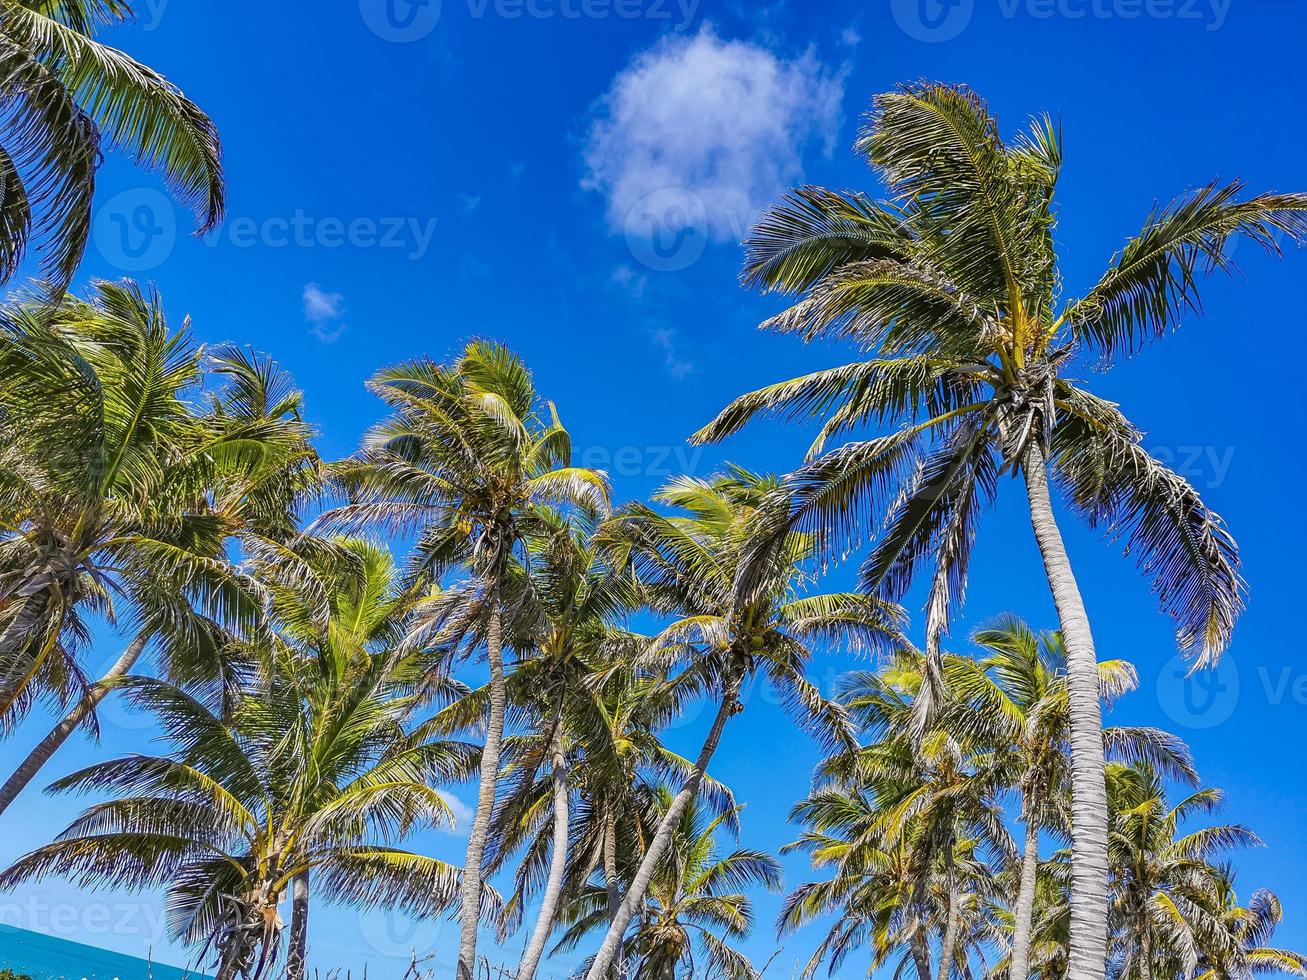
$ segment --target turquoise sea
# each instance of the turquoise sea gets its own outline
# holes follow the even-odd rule
[[[148,962],[144,960],[36,933],[0,925],[0,970],[7,968],[19,974],[29,974],[36,980],[205,980],[204,975]]]

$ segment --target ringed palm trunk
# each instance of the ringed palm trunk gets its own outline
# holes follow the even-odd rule
[[[566,764],[562,742],[561,716],[555,720],[551,742],[554,821],[551,862],[541,907],[533,934],[522,958],[516,980],[533,980],[557,911],[567,865],[567,851],[569,828],[569,792],[566,775]]]
[[[945,929],[941,941],[941,949],[937,980],[949,980],[952,974],[962,919],[961,899],[956,886],[954,869],[950,866],[948,873],[948,894]]]
[[[491,674],[487,733],[481,761],[478,802],[468,844],[461,885],[461,929],[457,980],[472,980],[475,969],[477,940],[482,892],[482,865],[495,798],[507,699],[502,654],[502,611],[500,607],[498,581],[496,577],[489,590],[489,621],[487,629],[487,655]]]
[[[615,920],[621,904],[620,885],[617,868],[616,816],[606,817],[603,844],[603,857],[607,910],[610,926]],[[624,958],[623,938],[619,937],[617,949],[614,959],[615,968],[612,973],[620,976]]]
[[[141,633],[131,643],[100,681],[30,753],[0,789],[0,815],[4,812],[70,736],[95,709],[108,693],[103,684],[128,674],[142,653],[148,640],[147,634]]]
[[[1014,916],[1012,950],[1010,963],[1009,980],[1028,980],[1031,936],[1038,867],[1039,821],[1035,815],[1038,811],[1037,801],[1033,795],[1025,800],[1025,841],[1017,897],[1013,909]]]
[[[1072,793],[1072,871],[1070,937],[1067,980],[1103,980],[1106,968],[1108,897],[1107,805],[1098,666],[1089,620],[1053,511],[1043,450],[1036,442],[1029,450],[1024,468],[1031,520],[1059,617],[1066,652],[1070,725]]]
[[[310,872],[306,870],[295,877],[292,884],[292,912],[286,970],[287,980],[304,980],[307,969],[307,933],[309,913],[310,889]]]
[[[742,678],[737,676],[729,681],[716,716],[693,769],[664,815],[610,926],[601,946],[586,976],[586,980],[600,980],[607,975],[614,961],[627,927],[636,909],[641,906],[655,869],[671,842],[673,833],[682,813],[696,794],[706,773],[707,766],[716,750],[727,720],[735,713]]]

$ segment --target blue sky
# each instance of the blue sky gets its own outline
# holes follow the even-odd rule
[[[798,181],[876,189],[849,146],[870,95],[918,77],[968,83],[990,101],[1008,134],[1042,110],[1061,118],[1066,138],[1059,232],[1068,296],[1084,290],[1155,203],[1214,178],[1244,177],[1253,189],[1307,189],[1301,109],[1307,101],[1307,69],[1300,55],[1307,10],[1290,0],[894,0],[775,4],[693,0],[355,0],[314,6],[263,4],[255,18],[221,5],[143,0],[138,24],[111,39],[176,81],[215,118],[225,139],[229,220],[205,242],[187,236],[189,216],[162,201],[157,184],[114,159],[105,165],[84,277],[133,275],[157,281],[175,318],[188,313],[201,340],[247,342],[280,358],[304,387],[325,456],[347,454],[379,409],[362,384],[376,368],[422,353],[442,358],[472,335],[500,338],[524,355],[572,430],[580,462],[610,469],[620,498],[640,497],[678,471],[705,475],[725,457],[768,471],[793,467],[811,433],[763,424],[712,450],[690,449],[683,440],[739,391],[847,359],[850,352],[756,332],[777,302],[737,288],[741,232],[777,191]],[[1185,685],[1175,670],[1173,632],[1121,550],[1067,521],[1065,528],[1102,654],[1136,662],[1141,688],[1116,706],[1115,720],[1166,726],[1189,740],[1205,781],[1228,790],[1225,818],[1251,824],[1268,846],[1239,856],[1241,891],[1271,886],[1288,909],[1281,941],[1307,947],[1307,856],[1299,842],[1306,762],[1294,743],[1307,728],[1307,675],[1294,626],[1307,532],[1289,515],[1304,479],[1299,359],[1286,342],[1300,329],[1306,255],[1275,262],[1247,248],[1241,280],[1208,283],[1205,318],[1091,383],[1149,431],[1147,444],[1189,477],[1227,519],[1242,545],[1252,601],[1221,672]],[[714,769],[746,803],[744,842],[773,851],[793,837],[785,813],[806,788],[816,753],[760,690],[729,730]],[[0,899],[0,920],[140,955],[185,960],[160,937],[158,902],[109,894],[88,898],[53,880]],[[982,529],[958,650],[970,625],[1009,609],[1047,626],[1053,618],[1020,496],[1009,486]],[[435,947],[444,963],[454,946],[454,927],[319,907],[312,922],[315,965],[398,976],[410,946]],[[46,840],[76,813],[78,801],[29,795],[6,815],[0,862]],[[151,730],[110,705],[103,747],[70,746],[43,778],[111,752],[145,749]],[[762,963],[778,947],[771,929],[780,897],[760,896],[750,952]],[[788,939],[771,972],[785,974],[818,940],[813,928]],[[461,835],[427,834],[417,844],[457,861]],[[44,729],[36,716],[3,750],[15,761]],[[831,654],[813,667],[820,681],[862,663]],[[706,721],[692,717],[668,738],[689,752]],[[788,884],[803,881],[804,861],[786,860]],[[116,652],[110,636],[96,653],[108,662]],[[564,976],[571,961],[556,961],[545,974]]]

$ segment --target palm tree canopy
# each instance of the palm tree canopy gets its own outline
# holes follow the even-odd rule
[[[962,596],[978,514],[993,500],[1002,471],[1023,467],[1032,448],[1048,459],[1070,505],[1091,524],[1124,539],[1178,625],[1178,643],[1205,664],[1220,655],[1244,603],[1236,543],[1189,483],[1142,448],[1142,434],[1117,406],[1090,393],[1074,378],[1073,365],[1088,358],[1106,361],[1135,352],[1199,309],[1198,273],[1233,270],[1232,245],[1243,236],[1277,252],[1279,237],[1307,239],[1307,194],[1244,195],[1242,185],[1209,186],[1147,216],[1144,229],[1119,252],[1098,284],[1078,299],[1063,300],[1056,253],[1054,192],[1062,160],[1060,133],[1046,117],[1007,143],[983,101],[963,87],[920,82],[877,97],[856,144],[888,191],[887,200],[811,187],[796,191],[765,214],[748,241],[744,283],[796,297],[794,304],[764,325],[805,339],[851,340],[871,358],[784,382],[739,397],[694,438],[720,440],[760,413],[824,420],[809,463],[787,479],[782,525],[812,532],[823,547],[842,555],[884,514],[879,541],[861,569],[863,588],[890,601],[900,600],[924,559],[936,566],[928,601],[927,642],[934,650]],[[866,426],[891,423],[898,430],[820,455],[826,441]]]
[[[121,0],[5,0],[0,5],[0,61],[7,126],[0,148],[0,283],[14,274],[33,238],[48,243],[40,265],[56,297],[71,280],[82,257],[90,227],[92,201],[103,143],[124,153],[149,172],[159,173],[174,196],[197,213],[199,233],[210,231],[222,220],[225,194],[221,143],[214,123],[167,78],[93,37],[98,31],[132,19],[132,8]]]

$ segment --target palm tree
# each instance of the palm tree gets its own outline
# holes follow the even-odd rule
[[[203,491],[187,503],[187,520],[210,519],[254,553],[295,537],[295,497],[315,480],[320,465],[301,415],[301,395],[272,359],[235,348],[218,350],[205,364],[208,374],[222,383],[205,412],[195,414],[192,432],[173,446],[157,447],[166,457],[160,483],[168,483],[186,469],[204,468]],[[27,757],[0,790],[1,814],[79,726],[94,723],[96,709],[115,679],[129,674],[152,639],[163,647],[163,664],[171,677],[212,677],[227,671],[222,631],[185,599],[193,584],[183,579],[167,590],[155,574],[150,574],[143,584],[152,599],[143,611],[141,628],[123,653]],[[128,404],[132,385],[141,385],[137,392],[147,391],[149,378],[105,370],[98,375],[102,391],[123,400],[123,405],[100,403],[101,413],[112,413]],[[221,555],[210,550],[211,561],[220,562]]]
[[[696,794],[728,720],[741,709],[740,692],[759,671],[765,673],[804,728],[834,743],[852,744],[853,736],[841,709],[828,700],[803,676],[815,642],[841,642],[854,647],[883,647],[899,643],[897,607],[857,593],[802,595],[810,579],[806,567],[814,552],[812,537],[797,532],[786,536],[757,587],[743,596],[735,587],[739,566],[767,513],[761,507],[778,486],[775,480],[736,469],[707,481],[685,477],[672,481],[655,495],[655,502],[679,509],[670,517],[643,505],[632,505],[610,529],[611,549],[633,561],[653,611],[678,617],[652,641],[645,662],[663,667],[679,662],[687,664],[671,683],[683,698],[709,692],[719,699],[718,711],[693,768],[669,805],[608,930],[586,980],[601,980],[609,971],[630,920],[641,902],[685,809]]]
[[[1025,837],[1012,910],[1012,928],[1009,973],[1011,980],[1026,980],[1030,971],[1030,948],[1039,861],[1040,830],[1065,831],[1064,811],[1070,785],[1069,706],[1064,650],[1059,633],[1036,633],[1017,617],[1005,616],[974,632],[972,639],[984,652],[982,659],[946,656],[943,671],[950,696],[972,710],[950,716],[950,723],[978,733],[998,751],[1010,753]],[[1155,728],[1114,727],[1103,731],[1106,755],[1148,761],[1172,777],[1194,786],[1198,780],[1186,748],[1176,737]],[[1116,660],[1099,663],[1100,698],[1111,700],[1137,687],[1137,675],[1131,663]]]
[[[286,973],[291,980],[304,980],[311,874],[328,900],[348,901],[359,906],[399,906],[419,915],[433,915],[455,902],[459,869],[390,846],[414,827],[453,820],[447,803],[433,785],[466,775],[475,753],[470,745],[433,739],[409,721],[432,694],[427,681],[439,652],[404,646],[402,642],[417,595],[401,587],[389,553],[364,541],[313,542],[298,565],[283,561],[265,568],[276,630],[265,637],[270,646],[251,659],[270,670],[267,683],[243,689],[227,723],[218,712],[223,692],[202,701],[163,681],[130,677],[118,683],[136,705],[157,712],[177,750],[168,758],[135,756],[91,767],[56,783],[56,789],[120,789],[126,797],[92,808],[56,842],[22,859],[0,881],[2,886],[50,873],[72,874],[86,886],[104,883],[141,887],[168,882],[178,935],[190,943],[212,943],[219,952],[218,978],[234,977],[238,969],[257,979],[275,959],[280,939],[279,905],[288,890],[294,893]]]
[[[1228,962],[1240,952],[1234,935],[1222,927],[1222,916],[1212,908],[1211,898],[1225,888],[1224,873],[1211,859],[1230,848],[1261,843],[1249,829],[1232,823],[1190,830],[1182,826],[1193,815],[1212,812],[1220,806],[1224,795],[1214,788],[1199,789],[1173,805],[1167,803],[1165,787],[1158,773],[1145,762],[1127,766],[1116,764],[1109,766],[1110,833],[1109,845],[1113,874],[1111,911],[1115,929],[1111,947],[1119,980],[1150,980],[1166,964],[1166,975],[1194,975],[1204,952],[1212,959]]]
[[[50,314],[33,307],[10,308],[5,315],[4,381],[0,393],[0,716],[11,726],[39,695],[60,703],[89,692],[77,661],[77,648],[85,641],[85,614],[97,612],[116,622],[122,604],[144,625],[128,655],[137,656],[156,628],[183,615],[179,597],[191,597],[203,611],[229,624],[247,620],[256,608],[222,552],[230,524],[214,507],[215,473],[243,455],[250,433],[231,426],[202,428],[186,395],[203,378],[203,358],[186,328],[171,330],[158,297],[130,283],[97,283],[88,302],[69,298]],[[235,467],[249,476],[248,464]]]
[[[1220,932],[1234,941],[1201,950],[1199,972],[1195,980],[1246,980],[1258,973],[1282,973],[1307,977],[1307,955],[1288,949],[1269,946],[1275,930],[1283,918],[1283,911],[1278,897],[1268,889],[1258,889],[1251,897],[1246,907],[1239,905],[1235,890],[1234,874],[1228,866],[1220,865],[1215,870],[1211,883],[1214,902],[1211,907],[1222,925]]]
[[[223,219],[224,183],[219,136],[212,121],[161,74],[93,38],[97,31],[132,18],[130,6],[119,0],[3,0],[0,4],[0,62],[8,126],[0,142],[0,283],[8,280],[18,268],[34,233],[49,240],[41,268],[56,297],[69,284],[81,260],[91,224],[91,205],[104,141],[131,157],[140,167],[160,174],[174,195],[197,212],[200,233],[208,232]]]
[[[470,980],[473,971],[482,896],[482,865],[495,798],[506,704],[503,656],[503,583],[506,568],[534,525],[540,504],[567,505],[598,513],[608,506],[608,486],[604,473],[570,465],[571,441],[551,404],[541,407],[529,372],[520,359],[502,346],[475,340],[448,366],[421,359],[380,373],[369,384],[395,413],[367,436],[359,456],[336,467],[336,478],[350,499],[323,518],[325,525],[346,528],[373,525],[418,536],[413,569],[418,581],[436,581],[452,565],[466,565],[477,583],[473,601],[436,617],[441,627],[466,632],[484,647],[491,674],[489,706],[476,815],[470,835],[463,875],[458,979]]]
[[[792,846],[812,852],[815,863],[833,865],[834,879],[802,887],[791,897],[781,918],[782,931],[794,929],[825,912],[840,907],[843,916],[807,964],[808,975],[826,958],[833,972],[855,946],[871,937],[876,965],[901,948],[910,956],[920,980],[931,980],[929,944],[931,934],[938,935],[939,959],[935,980],[948,980],[956,969],[966,973],[966,951],[978,938],[968,924],[982,929],[996,870],[1011,861],[1015,849],[1003,823],[999,802],[1008,777],[1007,759],[963,726],[949,726],[941,714],[939,723],[921,734],[916,727],[914,702],[925,683],[922,657],[904,652],[881,673],[855,672],[845,679],[841,701],[873,741],[836,754],[819,767],[819,790],[796,807],[793,816],[812,828]]]
[[[885,529],[862,569],[861,584],[869,593],[897,601],[927,559],[934,564],[927,606],[926,649],[937,689],[939,644],[962,594],[976,525],[1005,471],[1020,473],[1067,648],[1074,795],[1075,899],[1072,909],[1071,980],[1103,980],[1107,945],[1107,825],[1096,661],[1090,623],[1053,513],[1049,469],[1076,513],[1128,541],[1165,609],[1178,620],[1179,644],[1206,665],[1220,656],[1244,603],[1237,548],[1221,521],[1185,480],[1141,447],[1141,433],[1115,405],[1088,392],[1070,375],[1077,358],[1111,360],[1135,352],[1198,310],[1198,272],[1234,270],[1230,246],[1242,236],[1278,252],[1277,235],[1307,239],[1307,194],[1243,195],[1242,184],[1209,185],[1148,216],[1143,231],[1120,251],[1101,280],[1079,299],[1062,302],[1055,246],[1054,191],[1062,156],[1059,132],[1046,117],[1008,144],[982,100],[964,88],[921,82],[878,97],[857,142],[890,194],[888,202],[811,186],[794,192],[762,218],[749,241],[744,283],[798,297],[794,305],[764,325],[805,339],[850,339],[871,358],[787,381],[741,396],[694,437],[699,442],[723,439],[759,413],[825,418],[810,461],[786,480],[783,524],[808,530],[838,555],[856,540],[873,515],[889,514]],[[826,441],[863,425],[896,424],[895,431],[819,455]]]
[[[496,813],[489,873],[493,873],[542,821],[544,805],[551,806],[552,826],[540,909],[517,971],[517,980],[532,980],[545,949],[562,896],[567,873],[572,793],[568,776],[569,743],[593,705],[593,686],[602,680],[597,674],[639,638],[618,626],[620,621],[640,604],[639,586],[628,568],[610,567],[591,543],[584,528],[576,528],[564,516],[541,511],[542,526],[527,540],[526,565],[520,578],[522,596],[511,603],[517,608],[510,627],[511,645],[526,655],[509,681],[509,698],[528,719],[529,734],[506,741],[502,776],[512,784]],[[526,860],[518,867],[515,900],[519,909],[540,869],[536,860]],[[538,849],[529,858],[544,857]]]
[[[669,781],[683,782],[693,770],[693,763],[662,745],[658,732],[677,717],[683,700],[664,676],[644,672],[621,662],[610,664],[570,690],[564,722],[564,756],[572,798],[567,861],[557,907],[569,905],[592,886],[604,892],[606,917],[611,924],[620,907],[623,889],[631,883],[661,817],[656,805],[657,791]],[[519,923],[523,906],[546,879],[545,856],[555,857],[553,829],[542,813],[555,788],[552,767],[533,783],[525,783],[506,798],[498,813],[495,828],[496,843],[488,863],[488,874],[501,869],[516,852],[524,851],[516,873],[517,888],[505,907],[501,930],[505,935]],[[734,830],[735,801],[729,789],[705,773],[696,799],[715,816],[725,815],[729,829]],[[524,775],[530,758],[540,758],[540,734],[509,740],[508,758],[528,760],[526,764],[508,763]],[[516,695],[531,688],[534,662],[512,675],[510,693],[512,701],[527,700]],[[623,975],[625,958],[620,945],[615,958],[617,976]]]
[[[742,807],[710,818],[698,800],[692,800],[680,813],[671,843],[649,886],[639,920],[624,941],[632,964],[627,974],[634,980],[673,980],[677,977],[720,977],[724,980],[755,980],[760,975],[731,941],[748,936],[752,926],[752,903],[742,889],[754,885],[777,891],[781,882],[781,866],[771,855],[739,847],[724,855],[718,840],[719,831],[730,825]],[[556,946],[560,949],[574,948],[584,936],[608,925],[607,898],[604,889],[595,886],[581,895],[563,912],[563,921],[571,924]],[[656,809],[665,814],[675,797],[667,787],[660,787],[656,795]]]

